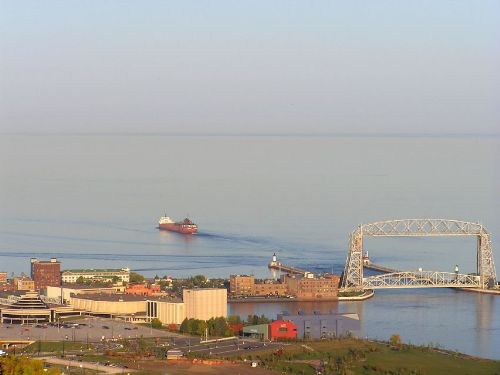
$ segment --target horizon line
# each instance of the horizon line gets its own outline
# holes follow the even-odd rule
[[[328,137],[333,138],[337,137],[341,138],[356,137],[377,138],[392,137],[397,138],[440,137],[459,138],[478,137],[482,138],[487,137],[500,137],[500,133],[478,132],[461,133],[439,132],[434,133],[426,132],[413,132],[409,133],[397,132],[298,132],[296,133],[274,132],[267,133],[263,132],[246,132],[242,133],[230,132],[169,132],[153,131],[139,132],[135,131],[127,132],[119,131],[121,132],[99,132],[93,131],[85,132],[49,131],[45,132],[35,131],[24,131],[20,132],[0,132],[0,135],[39,136],[161,136],[184,137],[306,137],[311,138]]]

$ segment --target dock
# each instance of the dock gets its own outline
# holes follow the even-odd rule
[[[375,264],[370,262],[364,262],[363,267],[369,269],[380,272],[385,273],[391,273],[400,272],[399,270],[395,269],[394,269],[380,265]]]
[[[284,273],[300,275],[304,275],[309,272],[301,269],[290,266],[288,266],[276,261],[273,261],[268,264],[268,268],[271,269],[277,270]]]

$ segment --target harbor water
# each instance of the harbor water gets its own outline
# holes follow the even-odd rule
[[[148,276],[165,275],[180,277],[202,274],[212,277],[227,277],[231,274],[253,274],[261,278],[272,276],[266,266],[274,251],[283,263],[315,272],[342,272],[347,252],[348,234],[360,224],[381,220],[409,218],[440,218],[482,222],[492,234],[494,254],[498,258],[500,225],[498,193],[500,189],[500,138],[480,136],[381,136],[377,135],[273,136],[174,136],[165,134],[105,135],[34,135],[1,135],[0,140],[0,271],[29,273],[29,258],[57,257],[65,268],[114,268],[129,267]],[[273,319],[282,310],[312,310],[358,312],[362,322],[362,336],[386,339],[396,332],[407,342],[436,345],[484,357],[500,359],[500,297],[445,289],[381,290],[370,300],[354,303],[300,304],[230,304],[231,314],[264,314]],[[429,270],[452,271],[457,264],[463,273],[476,272],[475,238],[369,238],[363,243],[375,263],[403,270]],[[199,234],[189,237],[157,230],[157,219],[165,213],[177,220],[188,215],[199,226]]]

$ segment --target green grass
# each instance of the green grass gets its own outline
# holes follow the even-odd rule
[[[366,361],[361,365],[355,366],[355,374],[363,375],[368,374],[383,374],[393,372],[399,369],[402,374],[415,374],[438,375],[445,374],[464,375],[468,374],[473,375],[485,375],[500,374],[500,362],[474,358],[451,354],[444,354],[428,349],[412,347],[398,351],[380,345],[380,352],[370,352],[366,354]]]
[[[440,375],[444,374],[463,375],[500,375],[500,361],[496,361],[471,357],[451,352],[447,352],[430,348],[405,345],[399,350],[393,350],[386,344],[353,339],[311,342],[306,345],[314,350],[313,351],[306,349],[299,343],[285,347],[281,356],[274,355],[270,350],[251,353],[244,358],[261,360],[267,368],[290,374],[308,375],[317,373],[315,366],[324,363],[324,373],[331,374],[366,375]]]
[[[64,351],[76,351],[83,350],[85,351],[87,347],[87,343],[67,341],[63,343],[63,341],[38,341],[26,347],[23,351],[26,353],[36,353],[40,352],[45,353],[51,352],[50,353],[62,352],[64,346]]]

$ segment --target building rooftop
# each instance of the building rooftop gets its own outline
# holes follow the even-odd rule
[[[92,300],[99,301],[119,302],[121,301],[125,302],[142,301],[157,301],[166,302],[179,303],[183,301],[178,298],[159,297],[151,296],[147,296],[128,294],[103,294],[99,293],[97,294],[79,294],[75,296],[75,298]]]
[[[123,268],[119,269],[67,269],[62,271],[63,273],[66,272],[80,273],[91,272],[130,272],[130,269],[128,268]]]
[[[111,290],[116,289],[118,288],[111,285],[107,286],[99,285],[76,284],[77,283],[63,283],[61,288],[70,289],[86,290],[84,289],[92,290],[96,289]],[[59,286],[56,287],[59,288]]]

